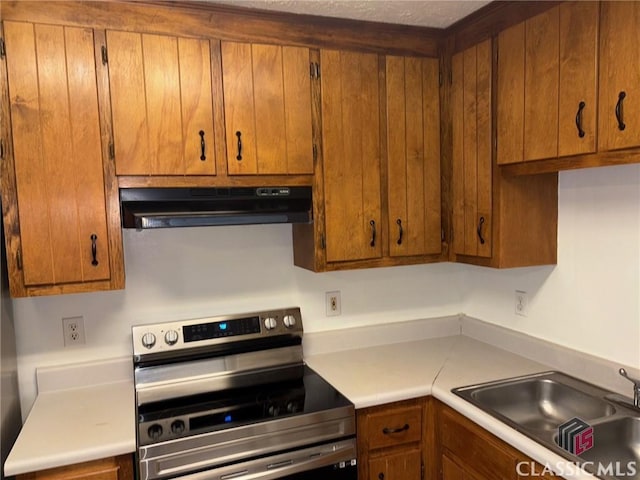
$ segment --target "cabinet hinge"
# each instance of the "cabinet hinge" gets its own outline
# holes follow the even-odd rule
[[[109,155],[110,159],[114,159],[115,157],[115,149],[114,144],[115,143],[111,142],[109,144]]]
[[[107,48],[104,44],[102,47],[101,45],[101,54],[103,66],[104,65],[108,64],[108,57]]]
[[[16,263],[18,270],[22,270],[23,268],[21,254],[20,250],[19,249],[16,253]]]
[[[4,39],[2,38],[0,38],[0,58],[4,58],[6,54],[5,43]]]
[[[326,249],[326,241],[324,233],[322,234],[321,235],[321,249]]]

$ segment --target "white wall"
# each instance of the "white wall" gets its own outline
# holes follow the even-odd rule
[[[293,305],[301,305],[306,332],[463,313],[631,366],[640,364],[640,164],[561,173],[560,181],[559,230],[559,265],[501,271],[454,264],[426,265],[315,274],[293,266],[290,226],[281,225],[162,230],[150,232],[125,231],[124,237],[127,290],[121,291],[14,300],[23,416],[27,414],[36,394],[34,371],[39,366],[131,355],[130,325]],[[63,348],[61,317],[84,315],[87,347]],[[342,316],[325,318],[324,293],[331,290],[342,290]],[[529,317],[517,317],[514,313],[514,289],[526,290],[530,296]]]
[[[14,300],[18,340],[20,387],[24,417],[28,412],[36,394],[35,367],[131,355],[130,326],[137,324],[249,311],[275,307],[301,306],[305,331],[316,331],[383,322],[435,317],[458,312],[461,302],[460,265],[440,264],[316,274],[293,266],[291,225],[254,226],[177,229],[139,232],[124,230],[126,290],[120,291],[21,299]],[[87,347],[64,348],[61,317],[84,315]],[[325,291],[341,290],[342,316],[325,318]]]
[[[462,308],[466,314],[566,346],[630,366],[640,367],[640,164],[563,172],[560,174],[559,195],[558,266],[552,267],[519,268],[505,271],[468,267],[464,273],[464,300]],[[525,290],[529,296],[529,312],[527,317],[517,316],[514,310],[514,290]]]

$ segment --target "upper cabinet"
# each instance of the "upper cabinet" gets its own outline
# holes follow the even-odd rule
[[[6,71],[1,74],[3,96],[8,94],[8,106],[3,101],[2,116],[5,130],[10,114],[11,124],[11,142],[2,169],[2,198],[11,294],[17,296],[123,288],[124,274],[119,225],[113,207],[117,202],[117,191],[110,188],[115,177],[108,164],[103,167],[103,156],[108,149],[102,139],[94,41],[94,32],[90,29],[4,21],[4,35],[6,50]]]
[[[323,171],[325,236],[327,263],[377,258],[382,256],[381,185],[381,168],[379,83],[377,55],[333,50],[321,50],[321,56]]]
[[[108,30],[105,57],[108,61],[116,171],[117,175],[212,175],[216,174],[210,44],[209,40]]]
[[[441,253],[441,208],[439,71],[439,59],[391,56],[386,56],[386,119],[388,226],[389,256],[404,256],[436,254]]]
[[[441,206],[439,64],[438,59],[392,56],[334,50],[322,50],[319,55],[320,75],[314,86],[321,87],[321,99],[317,108],[321,113],[321,153],[314,183],[314,226],[294,225],[294,260],[297,265],[316,271],[420,263],[440,260],[442,249]]]
[[[605,151],[640,146],[640,2],[634,1],[626,2],[602,2],[600,45],[599,150]]]
[[[313,174],[313,154],[311,105],[311,80],[309,52],[308,48],[229,42],[221,42],[227,158],[227,167],[229,175],[284,174]]]
[[[453,242],[452,257],[455,261],[502,268],[549,264],[556,263],[557,241],[557,174],[553,173],[526,177],[509,177],[502,174],[494,159],[495,153],[492,147],[492,95],[493,89],[492,46],[491,39],[452,55],[452,87],[451,91],[453,148],[452,167],[452,206]]]
[[[598,2],[567,2],[505,30],[498,35],[497,104],[497,164],[506,164],[596,152],[597,72]]]

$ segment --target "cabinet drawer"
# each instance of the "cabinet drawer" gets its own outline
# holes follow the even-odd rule
[[[441,439],[443,447],[457,457],[465,464],[469,465],[479,474],[487,478],[497,478],[505,480],[515,479],[517,459],[490,434],[466,419],[447,410],[443,410],[441,420]]]
[[[419,405],[411,406],[392,408],[383,412],[373,413],[368,416],[368,427],[366,432],[370,449],[381,448],[413,442],[419,442],[422,437],[422,407]]]

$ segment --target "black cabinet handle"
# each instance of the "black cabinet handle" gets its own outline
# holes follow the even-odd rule
[[[236,157],[237,160],[240,161],[242,160],[242,147],[241,132],[239,131],[236,132],[237,140],[237,147],[238,153]]]
[[[575,119],[576,127],[578,131],[578,135],[581,139],[585,136],[585,132],[582,128],[582,114],[583,110],[586,105],[584,101],[579,102],[579,106]]]
[[[380,480],[384,480],[385,476],[384,473],[380,472],[378,476],[378,479]]]
[[[409,428],[409,424],[405,424],[401,427],[397,428],[390,428],[386,427],[382,429],[383,434],[387,435],[391,434],[400,433],[408,430]]]
[[[403,230],[402,223],[401,219],[397,219],[396,222],[396,223],[398,226],[399,230],[399,234],[397,242],[398,246],[402,244],[403,234]]]
[[[622,91],[619,94],[618,100],[615,109],[615,114],[618,125],[619,130],[621,131],[625,130],[626,126],[623,119],[624,115],[623,108],[623,101],[626,96],[626,92]]]
[[[205,137],[205,132],[201,129],[199,132],[200,139],[201,153],[200,160],[205,162],[206,158],[205,151],[206,151],[206,147],[205,140],[204,135]]]
[[[484,245],[485,244],[485,240],[482,233],[482,228],[485,222],[485,220],[484,216],[481,216],[479,220],[478,226],[477,229],[477,233],[480,243],[480,244]]]
[[[374,219],[373,221],[372,219],[369,223],[371,227],[371,235],[370,246],[373,247],[375,246],[376,236],[376,227]]]
[[[97,238],[98,238],[96,234],[92,234],[90,238],[92,243],[91,248],[92,256],[92,260],[91,264],[96,267],[99,263],[97,259]]]

